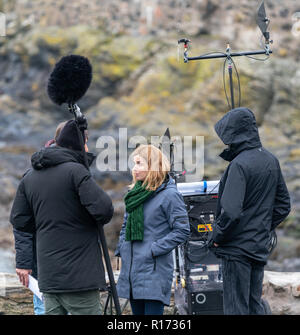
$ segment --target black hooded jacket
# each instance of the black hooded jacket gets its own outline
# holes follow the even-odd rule
[[[38,281],[41,292],[55,293],[64,292],[72,292],[102,288],[105,288],[105,275],[98,235],[98,225],[108,223],[113,216],[113,206],[110,198],[95,182],[83,164],[83,158],[81,152],[59,147],[51,147],[40,150],[32,156],[32,163],[33,169],[29,170],[20,182],[12,208],[10,220],[15,230],[36,234],[37,248]]]
[[[15,241],[15,247],[16,255],[15,253],[16,268],[23,269],[32,270],[31,275],[32,276],[37,279],[38,274],[37,273],[37,268],[36,245],[36,233],[30,233],[14,229],[13,228],[13,232]]]
[[[225,115],[215,126],[216,133],[228,148],[223,151],[220,156],[230,162],[220,181],[217,215],[212,236],[212,240],[220,245],[215,250],[216,254],[222,256],[228,255],[246,257],[266,264],[269,251],[270,232],[286,218],[290,211],[290,197],[282,175],[279,163],[276,157],[264,148],[262,148],[254,115],[249,109],[240,107],[232,110]]]

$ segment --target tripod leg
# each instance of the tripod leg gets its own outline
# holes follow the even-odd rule
[[[179,251],[177,246],[175,249],[175,265],[176,279],[176,283],[179,284],[180,280],[180,273],[179,258]]]
[[[99,227],[99,234],[102,248],[106,265],[106,268],[108,273],[110,284],[111,291],[115,306],[117,315],[121,315],[121,310],[114,279],[114,277],[110,261],[110,259],[107,246],[105,237],[103,227],[101,224]]]
[[[103,315],[108,315],[106,314],[108,305],[110,298],[111,294],[110,289],[108,289],[108,293],[107,298],[105,303],[104,312],[103,310]]]
[[[113,315],[113,300],[111,295],[110,300],[110,315]]]
[[[125,309],[129,301],[129,300],[128,298],[122,308],[122,314]]]

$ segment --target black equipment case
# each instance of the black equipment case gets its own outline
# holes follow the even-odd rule
[[[223,287],[221,261],[208,249],[207,244],[208,234],[213,230],[213,223],[216,213],[216,206],[218,198],[218,181],[187,183],[177,183],[177,187],[184,199],[189,217],[191,233],[189,240],[175,249],[173,253],[175,268],[174,293],[175,307],[175,314],[186,315],[196,315],[223,314]]]

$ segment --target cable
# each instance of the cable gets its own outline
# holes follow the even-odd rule
[[[277,244],[277,235],[275,231],[275,229],[270,232],[269,240],[269,244],[268,249],[269,254],[271,254],[275,248]]]
[[[223,66],[223,85],[226,98],[229,109],[231,108],[226,88],[225,79],[225,67],[226,63],[228,60],[228,56],[226,53],[218,51],[214,51],[216,52],[211,52],[200,55],[199,57],[202,57],[211,55],[215,55],[217,54],[226,56]],[[237,76],[238,82],[239,100],[239,108],[241,104],[241,92],[239,75],[234,60],[229,56],[232,62]]]
[[[227,56],[223,64],[223,86],[226,99],[229,109],[233,108],[232,107],[230,104],[228,94],[227,94],[225,78],[226,77],[225,72],[225,66],[228,61],[229,57],[232,62],[237,78],[238,84],[238,92],[239,100],[238,107],[242,106],[241,105],[241,90],[240,79],[236,64],[235,63],[232,57],[228,56],[227,54],[223,52],[215,51],[216,52],[211,52],[198,56],[200,57],[218,54]],[[247,55],[244,55],[247,57],[256,60],[261,61],[265,61],[269,59],[270,55],[269,55],[265,58],[262,59]],[[262,40],[263,35],[262,35],[260,41],[261,44]]]
[[[247,55],[245,55],[246,57],[259,61],[264,61],[268,60],[270,56],[268,55],[266,58],[262,59]]]
[[[225,67],[226,63],[230,57],[230,61],[231,60],[237,77],[238,83],[239,102],[238,107],[242,106],[241,105],[241,91],[240,80],[236,65],[232,57],[229,56],[229,58],[227,57],[224,62],[223,65],[223,85],[226,98],[229,109],[233,108],[232,107],[230,104],[226,88],[225,77]]]
[[[223,64],[223,86],[227,102],[229,109],[231,109],[230,103],[229,100],[226,89],[225,78],[225,67],[227,60],[227,58],[225,58],[225,60]]]
[[[239,75],[237,69],[237,68],[233,59],[231,59],[233,63],[235,71],[237,76],[238,82],[239,98],[239,105],[238,107],[242,106],[241,105],[241,93],[240,80]]]
[[[264,61],[268,60],[270,56],[269,55],[265,58],[264,59],[260,58],[252,57],[254,56],[245,55],[246,57],[256,60],[260,61]],[[263,33],[260,38],[260,46],[263,50],[265,47],[265,46],[262,41],[262,40],[264,36]],[[266,32],[268,28],[269,28],[270,22],[271,21],[268,21],[268,23],[266,27]]]
[[[227,54],[223,52],[215,51],[216,52],[212,52],[200,55],[199,57],[202,57],[212,55],[218,54],[227,56]]]

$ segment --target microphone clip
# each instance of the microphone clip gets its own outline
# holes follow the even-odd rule
[[[75,118],[76,119],[82,116],[83,115],[80,110],[79,106],[77,104],[73,104],[69,103],[68,108],[69,106],[69,112],[73,114]]]
[[[80,130],[83,131],[88,129],[88,125],[86,117],[82,114],[78,105],[76,104],[71,104],[70,102],[69,107],[69,111],[74,115],[75,119],[76,122]]]

